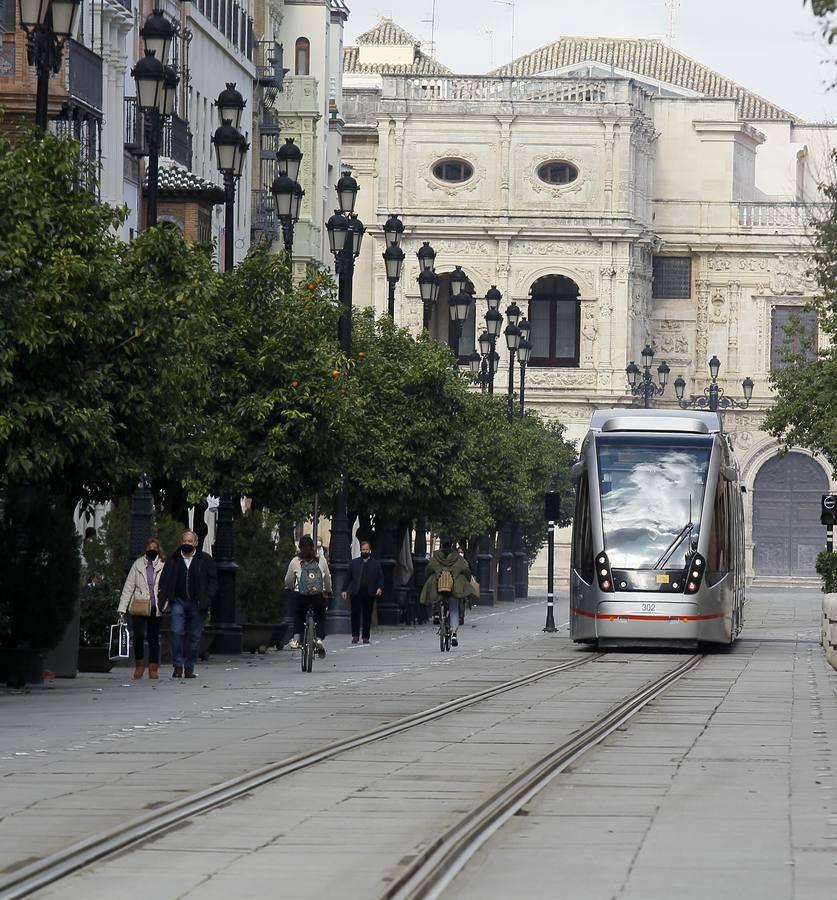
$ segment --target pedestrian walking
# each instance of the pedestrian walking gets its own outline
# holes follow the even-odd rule
[[[118,609],[120,619],[130,615],[135,664],[133,678],[137,680],[143,677],[145,670],[145,641],[148,640],[148,673],[150,679],[157,679],[160,659],[160,625],[162,614],[158,599],[160,580],[165,560],[161,545],[156,538],[152,537],[147,540],[143,555],[132,563],[121,593]]]
[[[309,606],[313,609],[317,635],[315,642],[315,649],[320,659],[326,656],[326,650],[324,642],[326,636],[325,625],[327,604],[325,595],[331,593],[332,585],[328,563],[324,555],[318,556],[311,535],[303,535],[299,542],[299,552],[289,564],[285,578],[285,587],[294,592],[294,634],[289,646],[293,650],[300,649],[300,639],[303,632],[306,614]]]
[[[170,607],[173,666],[172,678],[195,678],[194,668],[198,655],[203,628],[203,620],[217,592],[217,572],[215,563],[212,557],[198,549],[199,538],[195,532],[186,530],[181,537],[181,545],[165,563],[159,582],[159,598],[162,609]]]
[[[360,556],[352,559],[350,566],[348,590],[341,593],[343,600],[350,596],[351,614],[352,644],[358,644],[362,634],[363,644],[370,644],[371,619],[376,598],[381,597],[383,593],[384,581],[383,570],[380,562],[372,557],[372,547],[370,541],[362,541],[360,545]]]
[[[458,551],[452,538],[443,537],[440,541],[440,548],[433,553],[427,565],[425,582],[421,593],[420,602],[435,609],[439,601],[438,580],[442,571],[450,573],[452,583],[449,606],[451,629],[451,646],[458,646],[457,630],[460,624],[460,605],[473,591],[470,566],[467,561]]]

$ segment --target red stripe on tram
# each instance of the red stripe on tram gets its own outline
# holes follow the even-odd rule
[[[599,620],[614,620],[623,619],[645,621],[702,621],[716,619],[725,617],[725,613],[721,613],[695,616],[669,615],[665,616],[653,615],[618,613],[592,613],[573,607],[572,612],[583,617]]]

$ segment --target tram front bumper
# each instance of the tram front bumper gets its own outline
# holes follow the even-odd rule
[[[594,618],[596,635],[600,642],[606,644],[612,641],[628,645],[634,642],[673,643],[681,646],[683,642],[696,642],[702,640],[719,640],[724,630],[724,615],[722,611],[708,612],[697,603],[685,599],[660,601],[660,594],[631,593],[630,599],[622,598],[598,602],[596,613],[580,613]]]

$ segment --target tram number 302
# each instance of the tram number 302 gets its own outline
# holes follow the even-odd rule
[[[643,612],[653,612],[656,608],[656,604],[652,602],[648,603],[642,603],[642,608],[641,606]]]

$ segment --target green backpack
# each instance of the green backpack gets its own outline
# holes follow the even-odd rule
[[[322,594],[324,590],[323,574],[318,560],[302,560],[300,565],[299,588],[299,593],[309,595]]]

